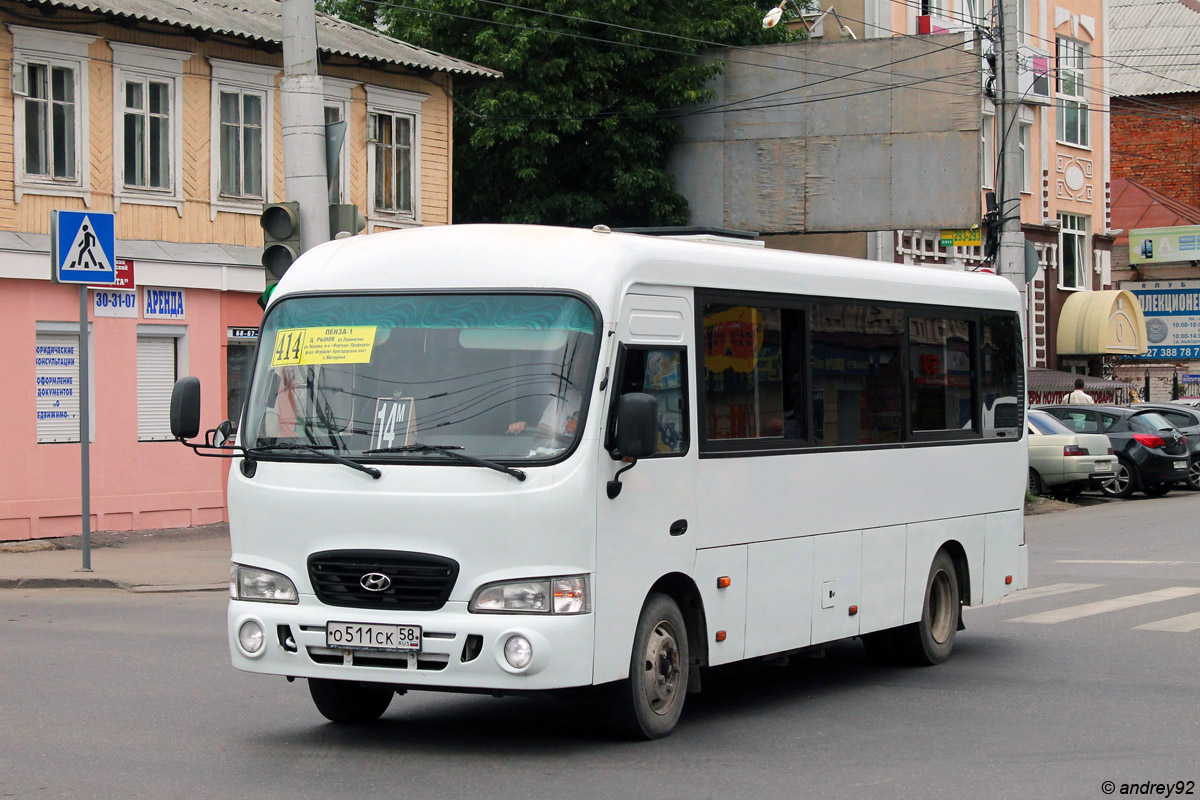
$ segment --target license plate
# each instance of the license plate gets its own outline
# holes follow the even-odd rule
[[[329,622],[326,627],[326,635],[327,647],[335,649],[365,649],[420,652],[421,647],[421,627],[411,625],[372,624],[349,622]]]
[[[1095,464],[1095,470],[1101,472],[1106,472],[1111,471],[1111,465],[1107,462],[1099,462]]]
[[[1174,468],[1178,470],[1185,470],[1189,467],[1186,461],[1174,461]]]

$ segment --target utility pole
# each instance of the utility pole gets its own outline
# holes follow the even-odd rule
[[[326,168],[323,82],[318,72],[315,6],[314,0],[282,0],[284,73],[280,86],[285,182],[285,199],[299,202],[301,250],[307,250],[330,239],[328,185]]]
[[[997,259],[997,273],[1013,282],[1021,295],[1021,319],[1025,319],[1027,306],[1024,237],[1021,227],[1020,210],[1020,193],[1022,182],[1022,159],[1016,141],[1020,135],[1019,122],[1020,95],[1018,87],[1019,31],[1019,0],[1000,0],[1000,31],[999,40],[1000,54],[1001,90],[999,96],[999,134],[996,138],[1001,149],[998,207],[1000,220],[1000,235]]]

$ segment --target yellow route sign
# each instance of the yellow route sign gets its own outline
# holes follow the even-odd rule
[[[281,329],[276,334],[272,354],[271,367],[343,363],[369,363],[377,326],[353,326],[349,327],[314,327]]]
[[[976,227],[968,229],[941,229],[940,242],[941,247],[960,246],[981,246],[983,242],[983,228]]]

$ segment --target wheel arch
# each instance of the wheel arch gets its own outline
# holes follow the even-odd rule
[[[682,573],[674,572],[660,577],[650,589],[650,593],[662,593],[672,598],[678,606],[685,622],[691,661],[694,667],[707,667],[709,655],[706,617],[700,592],[692,578]],[[689,691],[699,691],[700,674],[698,669],[691,669],[689,675]]]
[[[945,542],[940,549],[949,555],[954,565],[958,578],[958,587],[960,599],[963,605],[971,605],[970,573],[969,564],[965,549],[959,541],[952,539]]]

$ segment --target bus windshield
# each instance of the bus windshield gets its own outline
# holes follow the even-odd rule
[[[580,438],[597,355],[598,321],[590,306],[576,297],[539,294],[394,294],[286,297],[273,306],[264,321],[241,442],[245,448],[275,448],[290,458],[312,459],[298,446],[378,460],[415,459],[459,464],[460,459],[447,458],[447,449],[481,458],[508,462],[552,460],[563,455]]]

